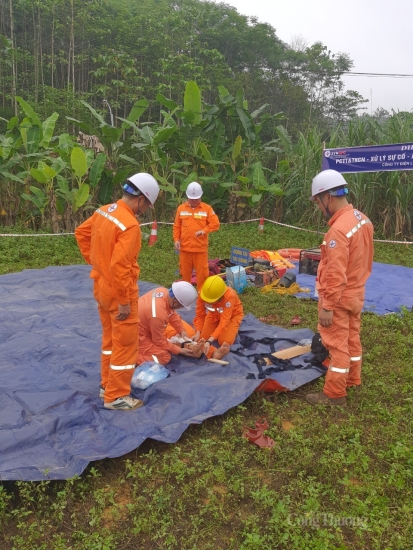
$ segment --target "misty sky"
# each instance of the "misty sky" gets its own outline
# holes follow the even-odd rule
[[[347,0],[340,2],[329,0],[230,0],[225,3],[235,7],[241,14],[255,16],[262,22],[270,23],[276,30],[277,36],[289,45],[298,35],[310,45],[319,40],[334,53],[343,52],[349,54],[354,63],[353,72],[413,74],[413,0]],[[368,113],[381,107],[389,111],[411,111],[413,107],[413,78],[395,78],[352,76],[343,77],[347,89],[357,90],[369,102],[365,104]]]

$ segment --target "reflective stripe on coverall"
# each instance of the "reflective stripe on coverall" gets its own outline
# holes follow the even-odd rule
[[[171,354],[177,355],[180,351],[180,347],[169,342],[165,334],[165,329],[169,323],[176,330],[175,334],[180,333],[184,330],[184,325],[180,317],[169,305],[169,290],[163,287],[159,287],[154,290],[150,291],[139,298],[139,317],[140,321],[139,330],[139,351],[137,363],[140,364],[146,361],[155,361],[165,365],[171,360]]]
[[[173,236],[174,242],[180,241],[180,254],[179,258],[180,268],[180,272],[183,280],[191,282],[192,274],[192,270],[195,269],[196,273],[198,291],[200,291],[205,280],[209,276],[208,259],[208,234],[217,231],[220,226],[219,220],[212,207],[202,202],[197,207],[193,208],[187,202],[178,207],[173,227]],[[195,236],[196,231],[204,231],[206,235]]]
[[[338,211],[329,221],[330,228],[321,247],[321,260],[318,270],[319,309],[333,310],[332,326],[327,328],[317,325],[323,342],[331,357],[323,391],[328,397],[337,398],[346,396],[346,387],[361,385],[361,365],[362,349],[360,339],[361,314],[364,302],[365,284],[371,273],[373,257],[373,227],[369,219],[350,204]]]
[[[221,345],[225,342],[229,344],[233,344],[238,333],[239,327],[244,316],[242,303],[234,289],[227,287],[223,296],[215,304],[209,304],[203,301],[198,297],[196,305],[196,313],[194,321],[194,328],[201,333],[201,338],[213,338]]]
[[[120,397],[130,394],[130,383],[135,366],[138,349],[138,293],[137,280],[139,276],[139,267],[136,260],[141,246],[141,236],[139,224],[128,205],[121,198],[117,203],[103,206],[75,230],[75,236],[81,252],[86,262],[92,265],[91,277],[94,281],[94,296],[97,302],[102,328],[101,377],[101,384],[105,389],[104,402],[110,402]],[[130,304],[131,312],[125,321],[116,321],[119,304],[123,305]]]

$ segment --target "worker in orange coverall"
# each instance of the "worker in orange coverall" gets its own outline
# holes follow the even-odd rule
[[[194,322],[196,333],[194,337],[196,341],[205,339],[204,351],[209,358],[209,348],[214,340],[217,340],[221,347],[226,346],[229,352],[229,346],[234,343],[241,323],[244,316],[242,303],[234,289],[228,287],[219,275],[215,275],[207,278],[202,288],[197,302],[196,311]]]
[[[170,341],[177,337],[190,341],[195,334],[195,330],[179,316],[176,310],[183,308],[189,309],[198,297],[196,289],[189,283],[185,281],[179,281],[173,283],[170,289],[160,287],[148,292],[139,298],[139,347],[138,364],[148,361],[153,361],[166,365],[171,359],[172,355],[181,355],[198,358],[203,354],[205,341],[201,340],[189,349]],[[229,351],[226,346],[219,350],[211,349],[208,356],[220,359]]]
[[[182,279],[191,283],[192,272],[195,268],[196,274],[197,288],[199,292],[204,282],[209,275],[208,258],[208,234],[217,231],[220,226],[219,220],[212,207],[200,201],[203,193],[201,185],[197,182],[193,182],[188,185],[186,192],[188,199],[185,203],[179,206],[177,210],[173,227],[174,249],[180,253],[179,267]]]
[[[131,410],[142,406],[143,402],[130,396],[130,383],[135,366],[138,350],[138,291],[137,282],[140,270],[136,260],[141,247],[141,234],[139,224],[135,216],[141,214],[154,204],[159,192],[158,182],[149,174],[139,173],[129,178],[123,186],[124,192],[122,198],[115,203],[101,207],[87,220],[76,229],[75,236],[83,257],[92,267],[90,276],[94,281],[94,296],[97,302],[102,328],[101,373],[101,386],[99,396],[104,398],[104,408],[118,410]]]
[[[197,298],[197,291],[191,284],[185,281],[180,281],[172,284],[170,289],[160,287],[148,292],[139,298],[139,317],[140,321],[139,332],[139,347],[138,364],[148,361],[155,361],[165,366],[171,360],[171,356],[180,354],[193,357],[195,353],[168,341],[165,331],[168,326],[172,329],[167,336],[177,335],[184,338],[188,335],[181,318],[175,310],[184,307],[189,310],[191,305]]]
[[[318,268],[318,328],[323,343],[330,353],[330,363],[326,376],[323,392],[307,395],[306,399],[310,404],[346,405],[347,388],[361,385],[361,370],[362,348],[360,339],[361,313],[363,308],[366,282],[371,273],[373,257],[373,225],[367,217],[348,203],[346,196],[348,192],[346,181],[341,174],[333,170],[325,170],[317,175],[312,181],[312,197],[327,219],[330,227],[321,246],[321,261]]]

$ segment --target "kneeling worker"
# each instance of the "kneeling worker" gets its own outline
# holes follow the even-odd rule
[[[171,360],[171,356],[180,354],[190,357],[199,358],[204,350],[205,340],[194,341],[195,330],[178,315],[175,310],[183,308],[189,309],[198,297],[196,289],[189,283],[185,281],[173,282],[171,289],[159,287],[139,298],[139,353],[137,363],[141,364],[145,361],[155,361],[165,365]],[[221,346],[219,350],[210,349],[206,356],[221,359],[229,350],[229,346]],[[188,347],[181,347],[176,344],[177,337],[190,342]]]
[[[216,275],[207,278],[201,290],[197,303],[194,325],[196,332],[194,340],[205,340],[204,352],[209,356],[209,348],[214,340],[218,341],[222,349],[225,345],[228,351],[230,345],[234,343],[241,323],[244,316],[242,303],[239,298],[235,290],[227,286],[220,276]]]
[[[139,298],[139,351],[137,363],[141,364],[145,361],[155,361],[165,365],[171,360],[171,355],[181,354],[187,356],[194,357],[198,350],[190,350],[172,343],[168,341],[165,330],[169,324],[173,328],[171,332],[184,338],[188,336],[181,317],[174,311],[183,307],[189,309],[191,305],[197,298],[197,291],[191,284],[185,281],[173,282],[171,289],[159,287],[145,294]],[[201,342],[198,346],[201,354],[203,346]]]

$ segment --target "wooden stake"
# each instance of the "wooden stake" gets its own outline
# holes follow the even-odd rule
[[[298,356],[311,352],[311,345],[303,346],[297,345],[292,347],[272,353],[271,355],[277,358],[282,359],[291,359]],[[265,359],[267,364],[271,364],[271,361],[269,359]]]
[[[212,358],[208,359],[209,362],[213,362],[224,366],[230,364],[228,363],[230,362],[217,359]]]

